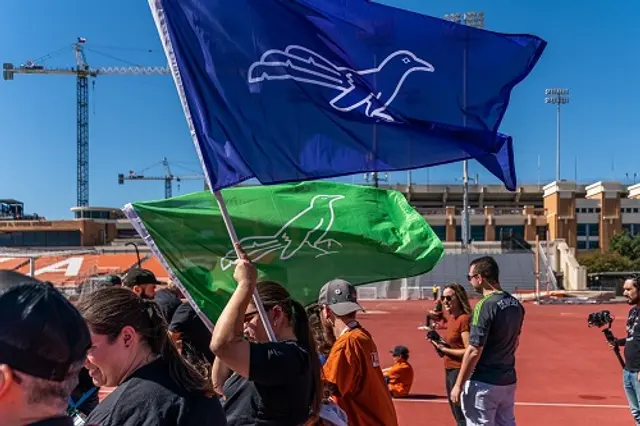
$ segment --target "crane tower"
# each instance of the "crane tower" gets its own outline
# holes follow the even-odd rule
[[[13,80],[15,74],[35,74],[68,75],[76,76],[77,85],[77,206],[89,206],[89,97],[88,82],[90,77],[97,77],[103,75],[170,75],[169,67],[146,67],[132,66],[91,68],[87,63],[84,51],[85,39],[79,36],[76,42],[72,44],[76,60],[76,66],[68,68],[47,68],[32,61],[18,67],[10,63],[3,63],[3,80]]]

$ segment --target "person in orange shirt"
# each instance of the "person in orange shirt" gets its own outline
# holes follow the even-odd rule
[[[336,403],[347,414],[349,426],[397,426],[398,422],[392,399],[380,367],[378,350],[369,332],[360,325],[356,318],[356,312],[364,310],[357,302],[357,293],[355,287],[346,281],[336,278],[324,285],[320,291],[318,303],[321,307],[321,316],[323,323],[330,326],[336,338],[323,369],[323,378]]]
[[[409,351],[405,346],[397,346],[391,351],[394,361],[393,366],[383,370],[383,374],[387,382],[390,393],[395,398],[399,398],[408,396],[413,382],[414,376],[413,367],[408,363]]]

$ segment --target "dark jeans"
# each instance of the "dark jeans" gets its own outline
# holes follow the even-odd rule
[[[445,369],[446,390],[447,394],[447,398],[452,412],[458,426],[466,426],[466,420],[462,410],[461,405],[456,405],[451,402],[450,397],[451,391],[458,377],[459,369]]]

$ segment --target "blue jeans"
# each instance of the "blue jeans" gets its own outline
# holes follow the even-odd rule
[[[623,371],[623,382],[625,391],[627,396],[631,411],[631,413],[637,425],[640,425],[640,383],[638,380],[638,373],[631,372],[625,369]]]

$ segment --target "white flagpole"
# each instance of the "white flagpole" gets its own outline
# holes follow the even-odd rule
[[[225,203],[221,193],[218,191],[211,191],[215,197],[221,212],[227,231],[234,246],[237,258],[240,258],[240,254],[235,245],[240,242],[230,217]],[[270,341],[274,342],[277,340],[274,332],[268,320],[265,308],[258,293],[257,289],[254,289],[253,300],[266,331]]]
[[[207,183],[211,189],[211,182],[201,154],[191,114],[184,90],[181,76],[178,67],[165,19],[164,12],[161,0],[148,0],[161,40],[178,93],[192,138],[206,178]],[[221,193],[211,190],[216,199],[221,211],[226,228],[234,247],[239,241]],[[266,331],[269,337],[270,341],[276,341],[275,334],[269,322],[262,302],[256,289],[253,295],[253,300]],[[239,256],[236,249],[236,255]]]

